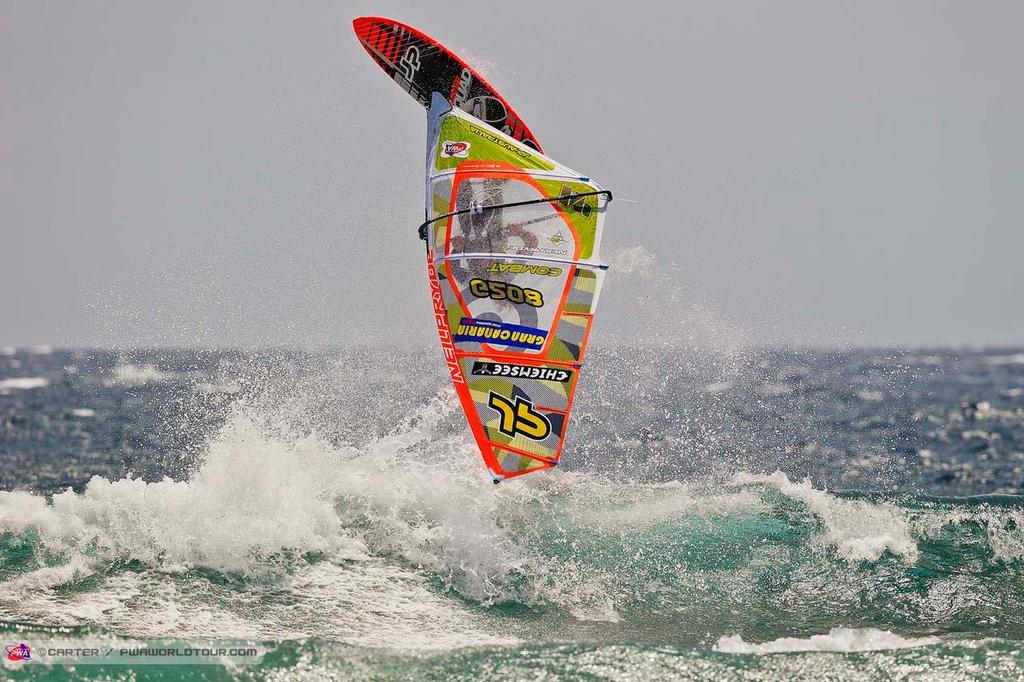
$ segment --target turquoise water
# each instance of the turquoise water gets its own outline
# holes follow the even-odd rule
[[[15,356],[22,364],[0,376],[46,379],[47,385],[4,389],[5,492],[0,492],[0,641],[41,649],[54,642],[248,641],[264,653],[256,665],[48,665],[39,657],[0,668],[10,679],[752,679],[1015,679],[1024,677],[1024,506],[1021,486],[1024,356],[1004,351],[966,355],[911,354],[757,357],[692,379],[648,384],[644,398],[663,407],[657,416],[635,407],[630,418],[612,399],[630,384],[591,387],[591,401],[580,404],[578,439],[557,472],[494,487],[484,473],[443,376],[410,372],[415,362],[355,365],[349,357],[205,355],[197,362],[82,355]],[[704,449],[725,453],[716,467],[700,471]]]

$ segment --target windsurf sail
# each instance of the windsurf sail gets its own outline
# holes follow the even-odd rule
[[[495,482],[558,465],[603,276],[607,267],[598,257],[606,206],[613,196],[593,181],[454,107],[439,93],[433,93],[428,114],[426,177],[426,220],[419,233],[427,243],[427,264],[435,315],[444,357],[485,464]]]

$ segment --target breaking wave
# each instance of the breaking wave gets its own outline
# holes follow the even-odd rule
[[[1024,628],[1024,598],[1013,586],[1024,579],[1024,505],[1019,498],[925,498],[829,492],[783,474],[740,473],[724,484],[618,482],[592,474],[559,471],[511,485],[491,485],[466,434],[445,426],[458,408],[444,392],[411,414],[398,429],[359,445],[340,445],[309,433],[296,437],[267,413],[241,402],[209,444],[200,467],[185,481],[93,478],[81,493],[68,490],[47,498],[25,492],[0,492],[0,600],[7,618],[50,626],[95,626],[115,631],[133,621],[133,635],[178,636],[266,637],[327,637],[358,645],[448,646],[521,641],[546,631],[551,638],[620,636],[761,652],[792,644],[786,633],[839,621],[849,628],[808,636],[813,643],[887,643],[872,627],[905,630],[927,621],[936,633],[969,631],[984,622]],[[534,616],[524,621],[503,616],[505,607],[528,608]],[[270,591],[284,600],[260,605]],[[751,631],[764,644],[747,643]]]

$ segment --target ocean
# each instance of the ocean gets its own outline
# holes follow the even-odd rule
[[[436,348],[351,348],[323,351],[0,349],[0,639],[5,651],[0,680],[1010,680],[1024,677],[1024,349],[705,350],[663,346],[648,348],[593,347],[581,383],[559,469],[492,486],[477,454]]]

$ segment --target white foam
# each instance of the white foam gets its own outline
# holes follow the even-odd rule
[[[906,638],[888,631],[872,628],[853,628],[835,627],[826,634],[816,635],[807,638],[785,637],[762,643],[748,643],[739,635],[721,636],[713,648],[718,652],[737,654],[763,654],[805,652],[853,652],[901,649],[939,644],[942,640],[936,637],[926,637]]]
[[[0,390],[4,391],[15,390],[27,390],[46,387],[50,383],[49,379],[42,377],[16,377],[14,378],[0,379]]]
[[[871,402],[876,402],[884,400],[885,395],[882,391],[871,389],[863,389],[855,393],[860,400]]]
[[[732,480],[732,485],[767,485],[773,487],[786,496],[803,502],[809,511],[821,520],[826,530],[814,539],[820,544],[835,546],[840,556],[848,560],[878,560],[886,549],[912,563],[918,559],[918,549],[907,518],[896,507],[886,504],[875,504],[862,500],[844,500],[814,488],[808,479],[799,483],[791,482],[784,473],[777,471],[770,475],[743,473],[736,474]]]
[[[245,586],[221,585],[193,577],[153,572],[134,572],[97,576],[98,583],[87,591],[55,592],[49,586],[3,584],[19,618],[47,625],[71,626],[89,624],[139,637],[226,638],[277,640],[311,637],[325,638],[359,646],[445,649],[463,646],[516,644],[517,639],[491,631],[485,615],[465,609],[459,601],[436,591],[426,575],[375,559],[349,563],[323,562],[298,566],[271,581],[256,581]]]
[[[463,433],[442,446],[463,464],[447,477],[437,475],[446,464],[410,455],[439,440],[433,428],[458,406],[447,394],[410,417],[410,424],[360,449],[334,447],[314,437],[288,438],[242,407],[211,442],[203,464],[188,481],[91,480],[82,494],[69,490],[48,500],[25,492],[0,492],[0,531],[35,532],[47,551],[68,557],[68,564],[27,573],[0,585],[0,591],[19,617],[36,622],[64,625],[90,623],[135,634],[273,638],[319,636],[367,646],[448,647],[516,641],[482,626],[480,617],[429,584],[434,574],[450,580],[464,594],[484,600],[502,598],[504,575],[519,570],[530,557],[518,551],[495,503],[505,498],[512,509],[534,494],[527,485],[496,492],[479,466],[478,456]],[[267,583],[250,580],[247,588],[217,586],[181,573],[194,565],[275,577]],[[114,560],[136,559],[153,568],[130,579],[97,571]],[[267,556],[286,551],[326,556],[317,563],[294,562],[294,568],[283,572]],[[86,591],[65,595],[55,587],[91,575],[100,582]]]
[[[326,551],[352,558],[363,556],[362,542],[345,535],[333,507],[333,482],[340,468],[334,454],[312,441],[289,444],[267,439],[254,423],[244,420],[232,420],[210,446],[205,465],[188,481],[165,480],[153,483],[130,478],[114,482],[95,476],[80,495],[70,490],[55,495],[49,505],[44,498],[20,492],[0,492],[0,529],[22,531],[32,528],[40,532],[40,539],[50,550],[70,555],[86,555],[95,544],[95,556],[107,559],[129,558],[168,568],[202,565],[222,570],[246,570],[261,558],[287,548],[303,551]]]
[[[1024,364],[1024,353],[1014,353],[1016,354],[986,356],[984,359],[985,363],[993,366],[997,366],[1017,364]]]
[[[990,547],[996,560],[1009,562],[1024,559],[1024,513],[1021,509],[983,504],[953,511],[926,512],[918,514],[914,520],[915,533],[922,537],[937,537],[951,526],[966,524],[971,527],[981,526],[984,530]]]
[[[173,380],[179,376],[175,373],[165,371],[152,364],[135,365],[131,364],[119,364],[113,368],[113,382],[125,386],[136,386]]]
[[[936,366],[943,364],[943,359],[941,356],[929,355],[909,354],[901,357],[898,361],[902,364],[922,364]]]
[[[108,480],[94,476],[81,494],[70,490],[53,496],[52,500],[22,492],[0,492],[0,530],[19,532],[35,530],[46,549],[68,556],[91,555],[100,560],[133,559],[172,572],[199,565],[225,571],[258,571],[265,556],[286,550],[327,553],[335,560],[364,560],[370,546],[375,553],[396,553],[451,580],[465,595],[484,600],[509,598],[502,585],[506,576],[531,559],[517,548],[511,518],[528,513],[523,504],[538,493],[531,485],[505,486],[496,491],[479,465],[479,457],[467,436],[438,439],[433,427],[459,407],[448,392],[426,405],[393,434],[358,448],[337,448],[315,437],[293,438],[279,433],[281,427],[242,407],[210,443],[201,467],[186,481]]]
[[[1003,561],[1015,561],[1024,558],[1024,512],[1019,509],[1006,509],[997,507],[993,510],[986,510],[979,515],[984,522],[989,543],[996,558]]]
[[[45,567],[17,576],[2,584],[4,588],[4,594],[8,596],[16,593],[25,594],[41,594],[55,587],[86,576],[92,573],[92,563],[83,556],[76,556],[69,563],[56,566]]]

